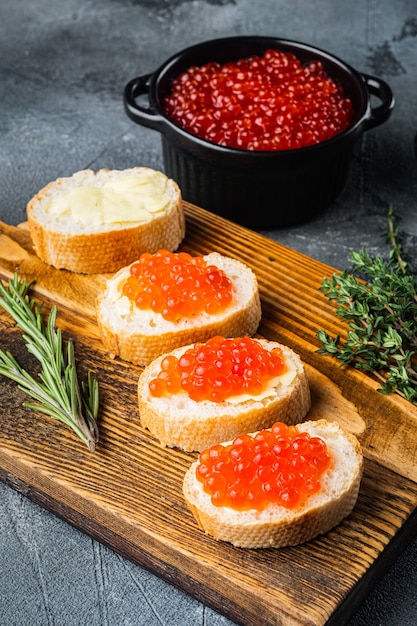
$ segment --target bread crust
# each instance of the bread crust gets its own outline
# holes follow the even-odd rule
[[[111,299],[112,284],[116,284],[129,269],[124,268],[108,281],[104,290],[97,298],[96,309],[98,326],[105,349],[112,355],[135,364],[145,366],[162,354],[178,347],[200,341],[205,341],[214,335],[235,336],[253,335],[257,330],[261,316],[261,307],[256,276],[251,269],[239,261],[216,253],[211,253],[204,257],[208,262],[224,270],[233,281],[234,289],[234,302],[225,312],[215,315],[200,314],[192,318],[188,318],[177,323],[164,321],[162,315],[147,311],[143,312],[136,309],[133,316],[127,321],[118,314]]]
[[[356,504],[363,470],[363,458],[360,445],[355,436],[345,430],[339,424],[322,419],[315,422],[309,421],[297,426],[302,431],[306,430],[313,436],[320,436],[325,440],[332,456],[332,465],[323,478],[323,491],[310,497],[303,506],[295,510],[290,510],[272,503],[260,513],[254,510],[239,512],[227,507],[217,507],[211,503],[211,499],[195,476],[198,461],[193,463],[185,475],[183,483],[183,495],[200,528],[207,534],[218,540],[229,542],[238,547],[255,549],[260,548],[294,546],[308,541],[329,531],[349,515]]]
[[[278,421],[294,425],[304,419],[311,405],[309,385],[302,361],[291,349],[278,343],[261,339],[257,339],[265,349],[281,348],[285,356],[290,359],[296,370],[295,377],[289,386],[277,382],[270,395],[260,400],[250,399],[235,403],[225,401],[219,403],[207,401],[194,402],[187,394],[176,394],[158,398],[153,397],[149,390],[149,383],[160,372],[160,364],[165,354],[154,360],[141,374],[138,384],[138,402],[141,424],[151,432],[164,446],[181,448],[186,451],[199,451],[221,441],[229,440],[240,434],[270,427],[274,423]],[[170,353],[179,358],[190,346],[184,346]]]
[[[154,171],[149,168],[138,167],[120,171],[102,168],[100,171],[84,170],[66,178],[60,178],[48,184],[31,199],[27,206],[28,225],[35,250],[41,260],[59,269],[66,269],[74,272],[91,274],[100,273],[112,273],[134,261],[145,251],[153,253],[162,248],[175,251],[185,236],[185,220],[179,187],[173,180],[166,178],[166,191],[171,199],[169,208],[163,213],[152,216],[148,221],[129,225],[108,225],[87,229],[80,229],[69,219],[54,220],[44,212],[44,207],[51,198],[77,186],[100,186],[107,180],[117,177],[131,176],[143,171]]]

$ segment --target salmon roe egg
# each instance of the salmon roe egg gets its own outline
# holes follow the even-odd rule
[[[270,49],[261,56],[254,56],[221,65],[214,61],[198,67],[193,65],[173,80],[170,93],[165,99],[163,105],[166,112],[180,127],[199,137],[217,144],[240,149],[264,151],[295,149],[323,142],[346,129],[351,123],[354,111],[351,100],[344,94],[343,89],[328,76],[319,60],[314,60],[304,65],[293,53]]]
[[[149,383],[150,393],[157,398],[167,394],[185,391],[193,401],[208,400],[214,402],[222,402],[232,396],[246,394],[253,396],[259,395],[271,379],[284,373],[287,368],[283,354],[278,346],[269,351],[258,341],[249,337],[237,338],[225,338],[216,336],[203,343],[198,342],[184,352],[180,358],[171,355],[163,358],[158,376]]]
[[[302,506],[308,497],[321,491],[321,478],[331,464],[331,458],[325,441],[320,438],[301,431],[295,427],[278,422],[270,429],[262,430],[253,435],[244,434],[238,437],[229,445],[217,444],[201,452],[196,470],[197,479],[203,484],[205,492],[209,494],[214,505],[230,507],[236,510],[262,510],[272,503],[291,509]]]
[[[202,256],[193,256],[185,252],[173,253],[166,250],[160,250],[154,254],[145,253],[140,256],[137,262],[133,263],[130,268],[130,275],[125,282],[122,289],[122,294],[130,299],[141,310],[152,310],[162,315],[166,320],[174,322],[183,317],[190,317],[204,312],[210,314],[218,314],[225,310],[231,303],[233,299],[233,284],[229,277],[218,267],[208,264]]]

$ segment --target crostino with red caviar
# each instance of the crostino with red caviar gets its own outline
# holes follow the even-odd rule
[[[305,417],[310,407],[310,395],[308,382],[302,361],[291,349],[276,342],[250,337],[228,338],[216,336],[203,343],[199,342],[178,348],[155,359],[141,374],[138,385],[139,412],[142,425],[150,430],[163,445],[181,448],[188,451],[199,451],[213,444],[233,438],[239,434],[269,427],[277,420],[290,424],[298,423]]]
[[[263,511],[271,502],[292,510],[302,506],[309,496],[321,491],[321,477],[331,464],[331,460],[325,441],[318,437],[311,437],[307,431],[302,432],[296,427],[277,422],[269,429],[259,431],[254,434],[242,434],[226,445],[216,444],[201,452],[196,470],[197,479],[202,483],[204,491],[211,496],[211,502],[217,506],[227,506],[239,511],[252,509]]]
[[[354,113],[352,104],[341,87],[328,76],[319,59],[303,65],[293,53],[270,49],[261,56],[253,56],[222,64],[211,62],[200,67],[192,66],[173,80],[170,94],[164,100],[165,111],[179,126],[193,134],[216,144],[234,148],[262,151],[295,149],[320,143],[342,132],[350,125]]]
[[[358,439],[335,423],[321,419],[291,426],[276,422],[271,428],[252,433],[240,435],[233,440],[214,445],[202,451],[185,475],[183,485],[184,496],[200,528],[217,539],[227,541],[239,547],[254,548],[291,546],[304,542],[330,530],[351,512],[356,503],[363,469],[363,458]]]
[[[146,365],[161,354],[177,347],[197,341],[204,341],[217,334],[226,336],[243,335],[252,336],[256,331],[260,322],[261,310],[257,279],[253,271],[241,262],[214,252],[204,256],[193,256],[184,252],[173,253],[166,250],[160,250],[154,254],[145,253],[135,262],[119,271],[109,280],[97,300],[97,319],[101,336],[105,347],[110,354],[139,365]]]

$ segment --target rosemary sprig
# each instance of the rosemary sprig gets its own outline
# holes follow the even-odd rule
[[[61,329],[56,327],[57,308],[53,305],[45,323],[41,315],[41,304],[37,305],[27,294],[34,281],[28,282],[15,274],[5,287],[0,280],[0,305],[14,320],[23,333],[28,352],[34,356],[41,363],[41,370],[36,378],[23,369],[11,353],[0,350],[0,373],[18,383],[19,387],[36,402],[25,402],[23,406],[41,412],[69,426],[88,447],[90,451],[94,452],[98,437],[97,418],[99,406],[99,390],[97,382],[89,371],[87,383],[79,383],[75,361],[73,341],[64,342]]]
[[[372,258],[364,248],[359,252],[351,251],[349,259],[354,264],[351,272],[346,271],[324,279],[320,288],[327,298],[334,301],[339,305],[335,313],[348,324],[349,329],[346,340],[342,342],[339,335],[333,338],[321,328],[316,335],[322,345],[317,353],[333,356],[344,364],[349,364],[358,369],[370,373],[381,383],[379,390],[382,394],[396,393],[413,403],[417,403],[417,303],[416,278],[409,264],[404,260],[398,237],[398,228],[395,227],[393,210],[388,215],[388,227],[387,240],[390,246],[389,260],[385,261],[379,256]]]

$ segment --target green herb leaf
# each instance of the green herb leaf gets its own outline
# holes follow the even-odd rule
[[[99,409],[99,394],[98,383],[88,371],[88,384],[79,383],[72,340],[64,342],[61,329],[56,327],[57,310],[55,306],[51,308],[46,324],[41,315],[41,305],[37,305],[28,295],[29,289],[33,283],[19,278],[16,272],[6,287],[0,282],[0,306],[11,316],[22,331],[28,352],[36,358],[41,365],[41,370],[36,378],[23,369],[11,353],[0,350],[0,374],[14,380],[24,392],[36,402],[25,402],[24,406],[47,415],[69,426],[93,453],[98,440],[97,418]]]
[[[317,337],[321,344],[318,354],[334,356],[343,364],[349,364],[358,369],[373,374],[375,378],[381,382],[380,392],[384,394],[396,393],[413,403],[417,404],[417,301],[416,278],[410,265],[404,260],[398,237],[398,228],[394,224],[394,214],[391,208],[388,214],[388,227],[387,240],[390,246],[388,262],[379,257],[371,257],[366,249],[351,252],[349,257],[354,269],[324,278],[319,289],[330,300],[337,304],[336,315],[348,324],[347,338],[343,343],[339,337],[332,338],[323,330],[317,331]]]

